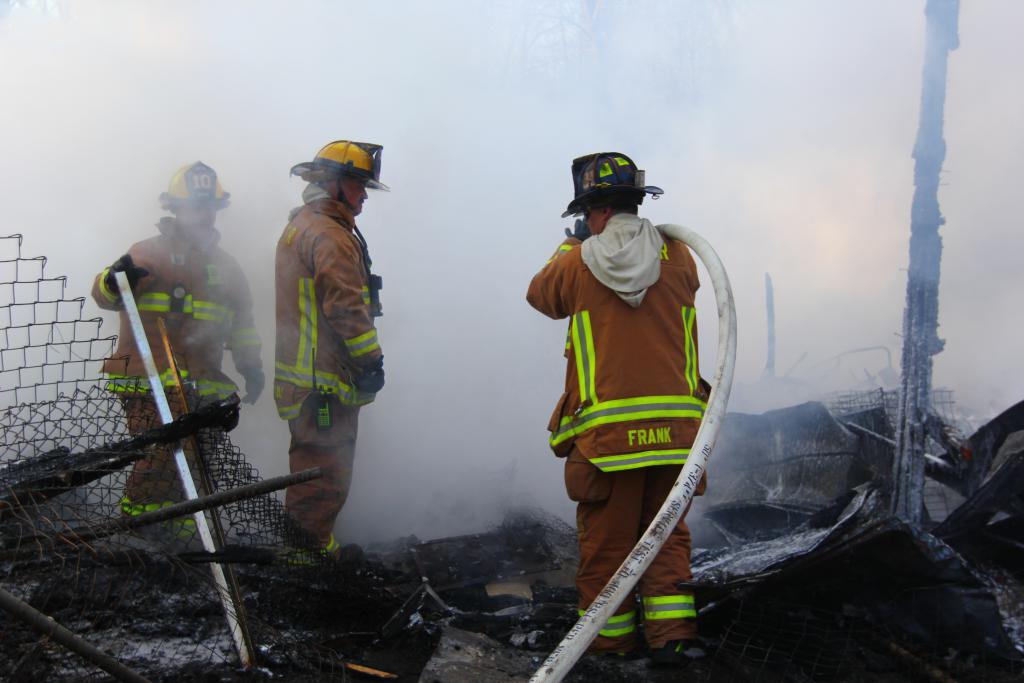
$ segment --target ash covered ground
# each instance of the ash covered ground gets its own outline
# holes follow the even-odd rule
[[[716,469],[697,536],[707,546],[694,551],[694,575],[704,656],[688,664],[687,678],[708,681],[1018,680],[1021,672],[1024,523],[1020,469],[1024,464],[1024,406],[1015,406],[971,436],[934,449],[946,464],[928,484],[946,495],[930,495],[932,518],[920,529],[889,516],[883,477],[889,453],[883,403],[840,414],[814,403],[758,415],[730,414],[718,452],[732,470]],[[229,548],[257,653],[257,668],[241,671],[209,575],[206,554],[162,528],[124,533],[79,546],[53,531],[56,543],[28,545],[30,515],[16,515],[4,525],[3,584],[11,593],[151,680],[370,680],[385,671],[403,682],[526,680],[576,620],[575,530],[538,509],[514,511],[499,527],[480,534],[423,541],[410,537],[363,549],[348,548],[343,561],[302,560],[281,553],[289,537],[239,523],[243,510],[222,511],[233,541]],[[103,680],[105,673],[6,614],[0,668],[7,680]],[[651,669],[645,658],[625,661],[587,655],[567,680],[650,681],[679,680],[680,671]],[[76,490],[59,495],[35,511],[84,510],[95,497]],[[281,513],[267,497],[263,520]],[[212,441],[228,452],[223,433]]]

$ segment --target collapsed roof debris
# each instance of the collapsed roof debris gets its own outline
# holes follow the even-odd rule
[[[322,680],[351,678],[406,681],[525,680],[576,619],[575,530],[543,512],[518,510],[489,532],[422,542],[413,537],[365,549],[366,553],[336,564],[308,551],[271,492],[287,483],[262,479],[228,438],[237,406],[228,401],[132,439],[120,402],[102,389],[98,364],[113,351],[113,340],[100,336],[99,321],[81,320],[82,300],[63,298],[63,278],[44,278],[41,259],[22,259],[19,238],[0,239],[13,275],[0,285],[0,399],[0,576],[6,604],[21,604],[48,616],[95,650],[116,659],[129,673],[155,681],[213,675],[223,680]],[[729,414],[713,460],[702,549],[694,555],[694,580],[706,657],[692,662],[687,676],[697,680],[1010,680],[1020,673],[1024,638],[1024,401],[964,439],[938,412],[931,415],[929,487],[956,494],[955,505],[930,505],[928,523],[919,528],[891,517],[887,499],[893,444],[894,395],[877,391],[752,415]],[[194,434],[214,484],[211,494],[189,505],[207,507],[222,519],[230,544],[211,555],[198,549],[168,518],[187,512],[177,506],[125,519],[118,508],[130,462],[158,442]],[[28,619],[0,612],[0,676],[8,680],[97,678],[96,660],[83,659],[55,637],[38,634]],[[257,668],[241,672],[205,562],[225,561],[235,566],[257,654]],[[679,673],[651,670],[641,661],[587,657],[577,665],[568,681],[677,681]]]

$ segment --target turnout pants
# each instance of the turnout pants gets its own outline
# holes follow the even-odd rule
[[[319,395],[311,394],[303,404],[299,416],[288,422],[291,438],[289,453],[290,472],[295,472],[319,466],[323,472],[322,478],[289,487],[286,492],[285,506],[288,513],[299,526],[326,547],[331,543],[333,526],[348,496],[352,478],[358,422],[359,407],[344,406],[332,395],[329,400],[330,425],[318,425],[317,415],[321,400]]]
[[[153,452],[149,457],[135,462],[128,477],[122,509],[127,514],[137,514],[185,499],[184,493],[175,461],[173,448],[169,445],[154,445],[149,447]],[[134,436],[162,425],[152,394],[147,393],[122,397],[129,433]],[[181,416],[185,411],[177,392],[168,390],[166,395],[173,417]],[[196,460],[192,439],[184,439],[181,444],[190,468],[195,470]]]
[[[577,502],[577,520],[580,560],[576,583],[580,595],[579,602],[580,614],[589,606],[631,551],[664,502],[681,469],[679,465],[656,466],[606,473],[594,466],[574,446],[565,463],[566,488],[570,498]],[[678,584],[691,578],[690,564],[691,540],[683,515],[655,559],[638,583],[640,602],[638,607],[635,593],[626,597],[590,647],[591,652],[625,652],[635,647],[637,624],[643,619],[645,637],[650,648],[657,649],[669,641],[696,637],[696,613],[692,592],[679,589]]]

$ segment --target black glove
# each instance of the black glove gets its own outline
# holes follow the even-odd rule
[[[353,381],[356,387],[360,392],[367,393],[376,393],[380,391],[384,385],[385,381],[385,375],[383,367],[383,356],[377,362],[365,369],[358,375],[354,377]]]
[[[125,254],[119,258],[109,267],[108,272],[104,280],[104,284],[109,291],[115,293],[119,293],[119,289],[116,282],[115,274],[118,272],[124,272],[133,291],[141,278],[150,275],[147,269],[134,265],[130,254]]]
[[[265,386],[265,376],[263,372],[260,368],[251,368],[240,371],[245,380],[245,388],[246,394],[242,402],[248,404],[255,404],[262,392]]]

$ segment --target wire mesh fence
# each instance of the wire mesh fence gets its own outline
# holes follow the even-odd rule
[[[121,525],[184,500],[167,438],[159,438],[159,422],[146,388],[112,391],[100,368],[115,350],[116,336],[103,336],[101,318],[86,318],[84,298],[66,298],[66,278],[45,275],[46,258],[21,255],[22,236],[0,237],[0,580],[14,600],[34,608],[125,665],[155,680],[181,680],[195,674],[238,669],[239,659],[210,569],[213,558],[196,539],[196,521],[189,515],[127,529]],[[223,503],[204,514],[222,525],[226,543],[217,551],[236,565],[243,603],[226,611],[246,620],[262,662],[272,662],[295,674],[345,677],[342,663],[328,651],[301,644],[311,641],[293,635],[303,628],[302,614],[292,609],[286,621],[267,607],[289,602],[288,594],[314,595],[328,603],[346,588],[337,571],[290,522],[277,498],[268,492]],[[8,613],[0,612],[0,679],[105,680],[108,674]],[[260,474],[231,442],[224,428],[209,421],[178,429],[191,466],[204,465],[210,495],[260,483]],[[232,405],[220,405],[216,414],[230,423]],[[201,411],[203,401],[195,399],[191,409]],[[275,585],[275,597],[267,597],[267,585]]]
[[[833,392],[826,397],[825,404],[834,415],[843,416],[883,407],[890,424],[896,424],[899,394],[897,390],[876,389],[867,391],[845,391]],[[944,423],[961,431],[967,431],[970,426],[966,424],[964,418],[958,408],[951,389],[933,389],[931,396],[931,409]]]

